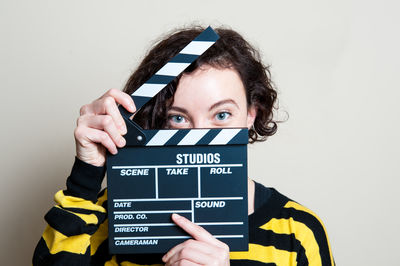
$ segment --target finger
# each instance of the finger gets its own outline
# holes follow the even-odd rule
[[[202,264],[198,264],[185,259],[183,259],[183,260],[175,262],[171,264],[172,263],[167,263],[166,266],[197,266]]]
[[[80,108],[80,115],[91,114],[95,114],[95,103],[102,102],[105,98],[110,97],[114,99],[114,102],[123,105],[125,109],[126,109],[132,113],[136,112],[136,108],[134,103],[132,97],[124,92],[115,89],[111,89],[94,101],[92,103],[84,105]],[[106,109],[101,109],[99,113],[99,109],[97,113],[98,114],[104,114],[105,110]]]
[[[193,251],[197,250],[203,254],[212,254],[215,250],[217,247],[207,243],[191,239],[188,240],[176,246],[171,249],[163,256],[162,260],[165,262],[170,261],[170,260],[174,261],[178,260],[178,256],[182,255],[183,252],[184,257],[186,257],[188,250]],[[195,261],[198,262],[200,261]]]
[[[105,132],[104,131],[88,127],[84,128],[81,126],[76,129],[75,134],[76,137],[79,142],[82,146],[86,146],[91,143],[98,143],[103,145],[110,153],[115,154],[117,153],[117,149],[114,142],[112,140],[110,136]]]
[[[104,130],[111,138],[116,146],[120,147],[120,148],[124,146],[126,143],[125,139],[122,137],[120,132],[117,128],[111,116],[107,115],[85,115],[78,118],[78,126],[81,125],[91,128],[99,129],[100,130]]]
[[[111,89],[105,93],[101,98],[107,97],[110,96],[115,99],[115,101],[119,104],[121,104],[124,108],[132,113],[133,113],[137,110],[136,109],[135,105],[131,96],[126,93],[116,89]]]
[[[171,264],[172,263],[167,263],[166,266],[197,266],[202,264],[198,264],[185,259],[183,259],[183,260],[175,262]]]
[[[85,104],[87,105],[83,105],[80,109],[80,113],[81,117],[83,115],[90,114],[94,114],[93,108],[92,104]]]
[[[92,103],[93,107],[92,107],[95,114],[102,115],[110,115],[112,118],[117,127],[121,134],[126,134],[126,125],[119,110],[117,106],[114,98],[110,96],[106,96],[108,97],[101,98]]]
[[[184,217],[177,214],[172,214],[172,219],[174,222],[176,224],[189,234],[195,239],[201,241],[212,243],[217,246],[221,247],[225,244],[218,240],[202,227],[195,224],[190,221]]]
[[[175,249],[167,253],[166,257],[163,257],[163,261],[172,264],[183,259],[185,259],[202,265],[211,263],[212,261],[216,261],[212,257],[212,253],[218,253],[218,247],[208,245],[200,241],[192,240],[192,244],[183,243],[175,247],[179,247]],[[194,242],[198,242],[197,244]]]
[[[101,101],[105,98],[109,97],[113,98],[115,102],[122,105],[127,110],[132,113],[136,112],[136,107],[134,102],[133,101],[132,97],[124,92],[115,89],[111,89],[94,101],[92,103],[83,105],[79,111],[80,115],[91,114],[95,114],[94,105],[95,102]],[[97,114],[103,114],[103,112],[101,112]]]

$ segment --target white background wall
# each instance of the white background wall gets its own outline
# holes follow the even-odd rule
[[[399,213],[399,201],[396,196],[399,184],[399,106],[400,72],[399,1],[391,1],[234,1],[230,0],[210,1],[140,1],[127,0],[109,1],[99,0],[37,1],[2,0],[0,4],[1,164],[1,265],[29,265],[34,248],[45,226],[43,216],[52,205],[53,193],[64,188],[74,157],[73,131],[80,106],[93,100],[110,88],[121,88],[151,43],[164,33],[176,27],[195,22],[215,26],[226,24],[239,31],[252,43],[261,50],[265,61],[272,65],[273,78],[279,91],[281,111],[289,112],[289,120],[281,124],[277,134],[265,143],[250,147],[250,176],[268,186],[272,186],[318,213],[327,227],[337,265],[398,265]]]

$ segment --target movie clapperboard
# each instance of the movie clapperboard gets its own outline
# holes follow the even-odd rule
[[[108,217],[109,221],[109,249],[112,254],[143,253],[164,253],[173,247],[191,237],[171,221],[171,214],[176,213],[203,227],[215,237],[229,245],[231,251],[242,251],[248,249],[247,182],[247,154],[248,132],[247,128],[195,129],[178,129],[144,130],[128,118],[132,115],[120,106],[121,113],[127,125],[128,132],[125,136],[127,143],[116,155],[107,154]],[[154,96],[211,46],[219,37],[212,29],[208,27],[146,82],[131,95],[138,109]]]

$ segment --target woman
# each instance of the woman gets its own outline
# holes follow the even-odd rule
[[[113,255],[108,252],[106,209],[107,194],[103,191],[99,193],[105,170],[105,156],[106,150],[113,154],[125,145],[126,127],[116,105],[121,103],[130,113],[135,111],[134,103],[129,95],[156,72],[204,29],[200,27],[178,30],[161,41],[152,49],[129,79],[123,91],[110,90],[98,99],[82,107],[75,132],[76,148],[76,158],[71,174],[67,180],[67,189],[56,194],[55,199],[58,204],[49,211],[45,218],[49,224],[37,246],[33,260],[33,265],[135,265],[140,264],[195,265],[328,265],[334,264],[325,230],[318,217],[309,210],[272,189],[248,179],[249,252],[229,252],[229,247],[199,226],[178,215],[172,215],[172,220],[194,238],[172,248],[167,254]],[[271,83],[269,71],[262,63],[257,52],[235,31],[221,28],[216,30],[220,38],[212,47],[146,105],[132,119],[145,128],[192,128],[249,127],[249,142],[262,141],[276,132],[277,126],[273,118],[273,110],[276,99],[276,92]]]

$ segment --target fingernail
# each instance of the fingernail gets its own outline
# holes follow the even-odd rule
[[[174,213],[172,214],[172,218],[173,218],[177,219],[181,217],[179,214]]]
[[[126,142],[124,138],[122,136],[119,141],[120,146],[124,146]]]

